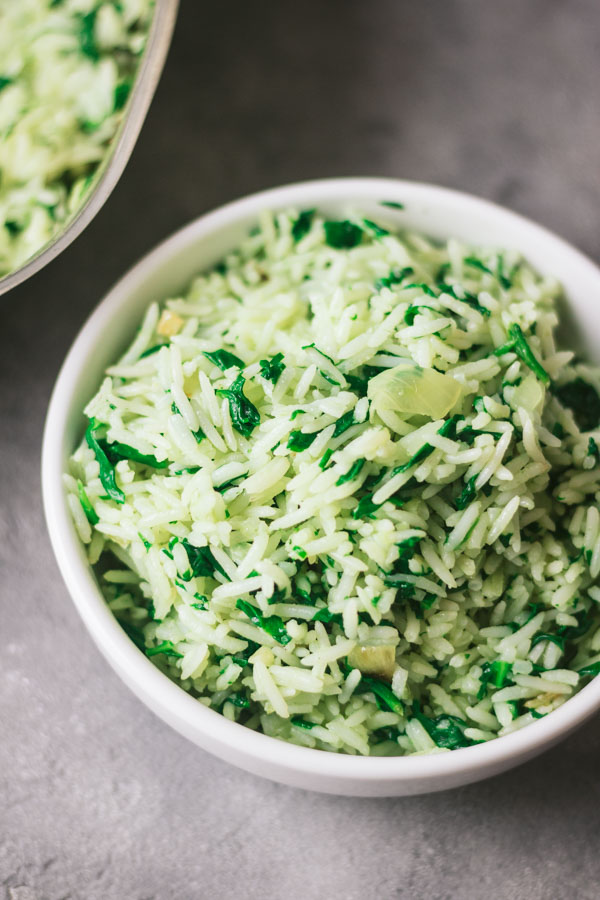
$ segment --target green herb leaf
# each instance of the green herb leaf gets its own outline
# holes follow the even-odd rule
[[[264,359],[260,360],[260,367],[259,374],[265,379],[270,381],[274,384],[276,384],[286,366],[282,361],[284,357],[282,353],[278,353],[270,359]]]
[[[317,621],[326,624],[335,623],[341,628],[343,628],[343,616],[339,613],[333,613],[326,607],[325,607],[318,610],[313,616],[311,621]]]
[[[212,552],[208,546],[198,547],[190,543],[187,539],[183,539],[181,542],[187,554],[193,577],[214,577],[214,573],[217,571],[228,580],[231,580],[223,568],[215,558]]]
[[[363,224],[377,237],[383,237],[389,235],[389,230],[366,218],[363,218]]]
[[[102,484],[109,498],[115,502],[121,504],[125,502],[125,495],[121,489],[116,484],[114,469],[101,445],[97,439],[95,433],[100,426],[96,419],[92,417],[85,433],[85,439],[89,447],[93,451],[100,468],[99,476]]]
[[[94,8],[89,12],[80,16],[79,41],[81,53],[93,61],[99,60],[99,51],[95,39],[95,25],[98,8]]]
[[[375,512],[379,509],[382,504],[375,504],[372,499],[372,495],[365,495],[360,500],[357,506],[352,513],[352,518],[357,519],[361,519],[374,518]]]
[[[388,207],[394,209],[403,210],[406,206],[402,203],[394,201],[380,201],[380,205]]]
[[[363,674],[359,683],[355,689],[354,694],[370,693],[374,694],[379,708],[391,710],[399,715],[403,715],[404,707],[402,702],[386,684],[376,678],[369,676]],[[353,668],[347,664],[340,666],[346,677]]]
[[[589,664],[580,669],[578,673],[581,677],[590,676],[595,677],[600,674],[600,661],[595,663]]]
[[[480,700],[486,695],[488,685],[498,689],[502,688],[507,682],[512,681],[510,674],[512,670],[512,664],[508,662],[500,660],[490,662],[484,662],[482,666],[482,674],[480,677],[481,686],[476,697]]]
[[[141,359],[150,356],[162,349],[162,347],[166,346],[166,342],[163,342],[152,346],[148,348],[140,354],[139,359]]]
[[[161,643],[153,647],[145,649],[146,656],[151,657],[160,654],[170,657],[177,658],[182,658],[183,654],[176,651],[171,640],[166,640]]]
[[[253,430],[260,422],[260,415],[258,410],[245,395],[243,389],[245,383],[245,379],[240,373],[228,389],[217,389],[216,395],[227,397],[229,404],[229,408],[233,427],[246,438],[250,437]]]
[[[250,703],[247,697],[238,692],[232,692],[225,698],[224,703],[228,702],[235,706],[239,708],[249,708]]]
[[[326,468],[329,461],[334,451],[331,448],[327,448],[320,461],[319,462],[319,467],[324,470]]]
[[[132,84],[129,79],[124,79],[117,84],[115,88],[113,106],[114,111],[120,111],[125,106],[131,90]]]
[[[384,577],[384,583],[389,586],[396,588],[396,600],[408,600],[414,597],[416,589],[413,583],[404,580],[404,573],[399,573],[397,574],[389,574]]]
[[[413,536],[397,544],[399,551],[399,559],[410,559],[414,556],[416,549],[422,538],[419,536]]]
[[[152,455],[147,455],[142,453],[135,448],[117,441],[109,442],[100,438],[99,442],[107,457],[113,465],[120,461],[125,459],[139,463],[153,468],[162,469],[166,468],[169,464],[169,459],[159,461]]]
[[[431,738],[438,747],[452,750],[462,747],[472,746],[475,742],[465,737],[464,732],[467,726],[465,721],[455,716],[445,714],[432,718],[426,716],[417,710],[413,715],[423,726]]]
[[[477,479],[477,475],[471,477],[455,501],[455,508],[458,510],[464,510],[475,498],[477,492],[475,487],[475,483]]]
[[[494,352],[495,357],[513,351],[521,360],[536,376],[547,387],[550,383],[550,378],[548,374],[534,355],[519,325],[515,323],[509,327],[508,332],[510,339],[507,343],[498,348]]]
[[[264,616],[259,608],[239,598],[236,602],[236,608],[243,612],[253,624],[262,629],[281,645],[286,645],[292,640],[286,629],[283,620],[278,616]]]
[[[572,381],[559,387],[555,387],[553,392],[563,406],[571,409],[576,423],[581,431],[585,432],[597,428],[600,424],[600,398],[594,387],[579,377]]]
[[[8,86],[13,83],[13,79],[9,77],[4,76],[0,76],[0,92],[6,88]]]
[[[236,367],[242,370],[245,366],[245,363],[236,355],[225,349],[220,349],[215,351],[203,351],[203,355],[211,362],[223,371],[226,371],[232,367]]]
[[[90,525],[95,526],[99,521],[99,517],[95,511],[88,497],[82,482],[77,479],[77,484],[78,496],[85,515]]]
[[[546,641],[553,643],[563,652],[565,648],[565,638],[558,635],[557,634],[545,633],[540,632],[533,637],[531,641],[531,646],[532,648],[539,643]]]
[[[305,433],[298,430],[290,433],[286,447],[294,452],[300,452],[311,446],[318,434],[318,432]]]
[[[350,428],[354,423],[354,410],[351,409],[336,420],[333,438],[336,438]]]
[[[308,730],[316,727],[316,723],[310,722],[300,717],[291,717],[290,722],[293,726]]]
[[[379,291],[384,288],[390,288],[395,285],[401,284],[402,281],[407,277],[414,274],[414,269],[411,267],[406,267],[390,271],[389,275],[376,280],[374,286],[377,291]]]
[[[359,475],[366,461],[364,458],[355,460],[355,461],[347,472],[339,477],[336,482],[336,486],[339,486],[345,483],[353,480]]]
[[[347,220],[340,221],[324,221],[325,239],[327,244],[331,247],[339,249],[348,249],[357,246],[362,241],[363,231],[359,226]]]
[[[310,230],[315,214],[315,209],[310,209],[301,212],[292,226],[291,232],[293,240],[296,242],[300,241]]]

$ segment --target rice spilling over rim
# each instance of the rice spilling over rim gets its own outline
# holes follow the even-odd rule
[[[0,277],[19,267],[50,240],[83,203],[94,174],[118,128],[146,39],[154,5],[153,0],[117,0],[104,3],[91,0],[9,0],[0,4],[0,250]]]
[[[129,351],[111,368],[85,412],[90,424],[65,476],[69,507],[110,608],[140,650],[199,702],[265,734],[310,747],[363,755],[416,754],[464,747],[512,732],[555,710],[600,670],[600,517],[597,505],[600,482],[600,372],[555,345],[557,282],[538,276],[519,256],[396,231],[403,214],[389,203],[376,223],[350,211],[346,220],[328,221],[312,210],[266,214],[242,246],[191,284],[184,295],[150,306]]]

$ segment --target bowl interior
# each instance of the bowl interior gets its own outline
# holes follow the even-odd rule
[[[44,505],[55,553],[73,599],[102,651],[132,689],[161,716],[205,748],[256,772],[305,786],[328,789],[322,778],[339,793],[403,793],[444,788],[498,771],[539,752],[592,714],[600,703],[600,685],[590,684],[558,710],[521,731],[481,745],[442,754],[387,759],[354,757],[297,747],[247,730],[197,703],[154,667],[125,636],[105,605],[72,525],[61,486],[61,473],[83,430],[83,407],[97,389],[105,367],[114,361],[130,342],[149,302],[177,295],[195,275],[210,267],[244,238],[262,209],[317,208],[330,216],[342,217],[353,208],[380,222],[426,233],[441,240],[451,236],[475,245],[518,249],[539,272],[556,277],[563,285],[570,318],[569,330],[584,354],[595,361],[600,360],[600,271],[583,255],[546,230],[504,209],[470,196],[427,185],[379,179],[342,179],[302,184],[273,190],[233,203],[192,223],[155,249],[119,282],[83,327],[63,366],[52,398],[44,435],[43,462]],[[401,211],[380,205],[382,200],[405,204]]]

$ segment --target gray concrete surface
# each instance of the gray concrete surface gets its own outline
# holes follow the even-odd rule
[[[113,197],[88,231],[53,265],[0,303],[0,585],[0,899],[5,900],[225,900],[229,898],[461,900],[594,900],[600,896],[600,718],[563,744],[520,770],[469,788],[418,798],[378,801],[341,799],[300,792],[251,777],[201,752],[152,716],[117,679],[90,641],[67,596],[51,554],[41,511],[38,468],[43,416],[59,363],[84,319],[112,282],[148,248],[191,217],[242,194],[295,179],[338,174],[378,174],[403,176],[457,186],[505,203],[545,223],[600,260],[600,6],[596,0],[502,0],[432,0],[425,2],[333,0],[295,4],[185,1],[163,82],[129,167]]]

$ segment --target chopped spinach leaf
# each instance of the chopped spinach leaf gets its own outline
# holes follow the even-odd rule
[[[334,451],[331,448],[327,448],[320,461],[319,462],[319,467],[324,470],[326,468],[329,461]]]
[[[380,201],[380,205],[388,207],[394,209],[403,210],[406,206],[402,203],[394,201]]]
[[[589,676],[596,677],[600,672],[600,661],[595,663],[589,664],[580,669],[578,673],[581,677]]]
[[[452,715],[444,714],[431,718],[424,715],[417,708],[413,707],[413,715],[423,726],[431,738],[438,747],[452,750],[458,748],[471,746],[477,742],[466,738],[464,732],[468,725],[464,720]]]
[[[336,438],[350,428],[354,423],[354,410],[351,409],[336,420],[333,438]]]
[[[366,218],[363,218],[363,224],[377,237],[383,237],[389,235],[389,230]]]
[[[534,355],[519,325],[515,323],[508,328],[509,341],[494,351],[494,356],[500,356],[509,352],[514,352],[521,360],[536,376],[547,387],[550,383],[550,378],[548,374]]]
[[[414,274],[414,269],[411,267],[403,267],[403,268],[390,271],[389,275],[376,280],[374,285],[376,290],[379,291],[384,288],[390,288],[394,285],[400,284],[407,276]]]
[[[477,479],[477,475],[471,477],[455,501],[455,508],[458,510],[464,510],[474,499],[477,492],[475,487],[475,483]]]
[[[278,616],[264,616],[259,608],[239,598],[236,602],[236,608],[243,612],[249,619],[252,623],[267,633],[276,641],[282,645],[287,644],[292,640],[286,629],[283,620]]]
[[[554,389],[554,393],[562,405],[570,409],[580,430],[585,432],[597,428],[600,424],[600,398],[594,387],[579,377],[574,380]]]
[[[166,468],[169,464],[169,459],[158,461],[155,456],[143,454],[135,448],[117,441],[109,442],[100,438],[98,441],[110,462],[114,465],[121,460],[127,460],[135,462],[154,468],[161,469]]]
[[[508,662],[500,660],[496,660],[492,662],[484,662],[482,666],[482,674],[480,677],[481,686],[476,697],[480,700],[486,695],[488,685],[494,688],[499,689],[503,687],[508,681],[512,681],[510,674],[512,670],[512,664]]]
[[[13,79],[9,77],[4,76],[0,76],[0,92],[3,90],[13,82]]]
[[[187,539],[183,539],[181,542],[187,554],[193,577],[214,577],[214,573],[217,571],[228,580],[231,580],[221,565],[215,558],[212,552],[208,546],[198,547],[190,543]]]
[[[177,658],[182,658],[183,655],[174,649],[173,641],[166,640],[161,643],[153,647],[145,649],[146,656],[151,657],[160,654],[170,657]]]
[[[238,692],[232,692],[225,698],[224,703],[228,702],[235,706],[239,708],[249,708],[250,702],[247,697]]]
[[[260,367],[259,374],[265,379],[270,381],[274,384],[276,384],[286,366],[283,362],[283,353],[278,353],[270,359],[264,359],[260,360]]]
[[[310,230],[315,214],[315,209],[311,209],[302,211],[292,225],[291,234],[294,241],[299,242]]]
[[[99,518],[91,502],[88,497],[82,482],[77,479],[77,484],[78,496],[85,515],[90,525],[94,526],[99,522]]]
[[[167,346],[165,342],[163,342],[152,346],[148,348],[140,354],[139,359],[147,357],[161,350],[163,346]]]
[[[336,482],[336,486],[339,486],[347,482],[354,480],[359,474],[366,460],[364,458],[355,460],[355,461],[347,472],[341,475]]]
[[[243,436],[248,438],[254,429],[260,422],[260,415],[257,409],[251,401],[245,396],[243,388],[245,383],[245,379],[240,373],[228,389],[217,389],[216,394],[226,397],[229,403],[229,408],[233,427]]]
[[[365,495],[360,500],[357,506],[352,513],[352,518],[357,519],[361,519],[374,518],[375,512],[379,509],[382,504],[375,504],[372,499],[372,495]]]
[[[310,447],[316,438],[319,432],[304,433],[304,432],[297,430],[290,433],[286,447],[294,452],[300,452]]]
[[[308,730],[316,727],[316,723],[310,722],[300,717],[296,716],[291,718],[290,722],[293,726]]]
[[[324,221],[325,239],[327,244],[331,247],[339,249],[349,249],[356,246],[361,242],[363,235],[363,230],[353,222],[346,220],[340,221]]]
[[[219,349],[215,351],[203,351],[203,355],[211,362],[223,371],[226,371],[232,367],[236,367],[242,370],[245,366],[245,363],[236,355],[225,349]]]
[[[95,418],[92,417],[85,433],[85,439],[88,445],[93,452],[99,465],[99,476],[102,484],[109,498],[115,502],[121,504],[125,502],[125,495],[121,489],[116,484],[114,469],[96,436],[95,432],[100,427]]]

